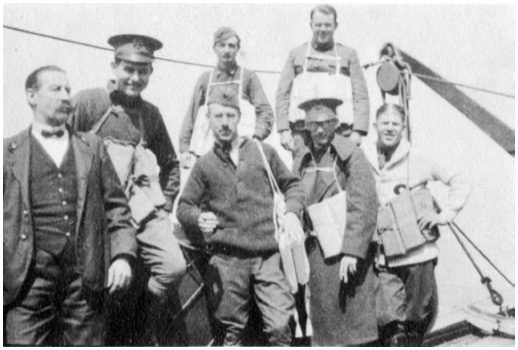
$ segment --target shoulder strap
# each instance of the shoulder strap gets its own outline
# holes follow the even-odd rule
[[[239,100],[243,99],[243,91],[244,73],[244,68],[242,67],[240,67],[240,75],[238,91],[238,98]]]
[[[91,133],[95,135],[97,133],[108,118],[110,115],[113,110],[114,112],[114,106],[112,105],[110,105],[108,109],[101,118],[93,127],[90,132]]]
[[[339,74],[340,72],[340,59],[341,59],[338,53],[337,45],[335,42],[334,46],[336,59],[336,74]]]
[[[254,139],[258,147],[264,164],[267,172],[270,184],[272,188],[272,191],[277,194],[282,195],[282,193],[279,188],[274,176],[267,159],[264,153],[264,151],[260,141],[256,139]]]
[[[336,172],[338,156],[337,156],[334,163],[333,170],[333,174],[338,188],[340,192],[344,192],[346,190],[342,189],[342,188],[338,179]]]
[[[304,58],[303,74],[307,72],[307,66],[308,58],[310,54],[310,48],[311,44],[309,41],[307,44],[306,54]]]

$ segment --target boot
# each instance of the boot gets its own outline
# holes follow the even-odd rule
[[[160,346],[162,338],[162,334],[165,326],[164,317],[163,316],[165,312],[166,302],[167,297],[158,296],[146,290],[146,296],[147,314],[145,328],[146,326],[146,336],[149,346]]]

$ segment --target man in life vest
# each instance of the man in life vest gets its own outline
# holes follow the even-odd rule
[[[137,235],[139,258],[150,274],[146,294],[146,304],[148,308],[147,334],[153,344],[159,343],[164,336],[160,330],[165,326],[166,302],[174,292],[186,270],[186,263],[174,234],[172,223],[169,217],[176,197],[179,191],[180,177],[179,162],[158,108],[141,97],[142,91],[147,87],[153,68],[154,52],[162,47],[162,43],[155,39],[141,35],[115,35],[107,41],[115,48],[114,62],[110,65],[116,80],[109,80],[107,88],[98,88],[81,91],[75,96],[76,112],[69,121],[75,130],[88,131],[102,137],[121,181],[126,190],[135,225],[138,229]]]
[[[337,116],[339,121],[336,131],[359,145],[363,136],[367,135],[369,123],[369,100],[367,87],[355,49],[334,42],[333,36],[338,26],[336,9],[328,5],[320,5],[312,9],[310,26],[313,33],[312,41],[297,47],[291,51],[282,71],[276,94],[276,105],[277,127],[280,134],[281,143],[284,148],[291,151],[296,159],[302,146],[308,142],[309,136],[305,130],[304,121],[304,112],[297,108],[299,104],[310,99],[325,95],[344,101],[343,105],[337,108]]]
[[[375,126],[378,137],[377,141],[364,145],[364,150],[373,170],[377,185],[380,208],[378,215],[378,246],[375,272],[377,279],[377,315],[380,328],[380,344],[386,346],[421,346],[426,332],[433,324],[438,308],[437,288],[434,271],[439,252],[435,242],[438,237],[437,226],[449,224],[460,211],[466,202],[470,192],[470,185],[465,174],[456,169],[452,165],[448,166],[413,147],[404,137],[406,125],[406,116],[402,107],[394,104],[384,104],[377,110]],[[427,184],[433,181],[440,181],[449,188],[447,200],[441,204],[442,210],[438,213],[434,208],[434,202]]]
[[[194,160],[207,152],[212,148],[214,140],[207,118],[207,103],[209,95],[216,89],[222,86],[230,86],[238,95],[241,114],[241,120],[239,125],[240,136],[254,137],[260,140],[264,140],[270,134],[274,120],[273,111],[264,92],[260,81],[255,73],[237,65],[236,56],[240,48],[241,39],[231,27],[221,27],[215,32],[213,49],[217,56],[218,60],[216,68],[203,73],[196,83],[189,107],[183,122],[180,134],[179,146],[180,150],[180,163],[182,168],[190,168]]]

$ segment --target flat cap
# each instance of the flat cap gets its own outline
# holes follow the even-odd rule
[[[334,98],[316,98],[305,101],[298,106],[299,108],[304,110],[306,114],[305,121],[308,122],[321,122],[337,118],[336,113],[336,108],[342,104],[344,104],[342,100]]]
[[[235,36],[240,40],[238,35],[237,34],[232,28],[224,26],[220,28],[215,32],[214,37],[214,45],[215,45],[219,42],[226,40],[234,36]]]
[[[112,36],[108,39],[108,43],[115,49],[115,57],[121,59],[132,62],[141,63],[146,63],[154,61],[154,52],[162,48],[162,43],[158,40],[144,35],[126,34]]]
[[[207,102],[207,106],[214,103],[229,107],[236,108],[234,109],[240,110],[239,99],[238,92],[234,89],[233,89],[228,86],[216,86],[212,91],[209,96]]]

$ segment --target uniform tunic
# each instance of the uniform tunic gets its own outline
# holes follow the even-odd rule
[[[255,108],[256,116],[256,120],[254,136],[260,140],[265,139],[270,134],[273,124],[274,118],[272,109],[263,90],[261,83],[255,73],[251,71],[235,65],[230,71],[217,66],[212,83],[217,83],[234,81],[233,88],[238,89],[238,82],[243,73],[243,96],[239,96],[249,101]],[[180,153],[188,152],[195,123],[199,108],[205,104],[207,96],[207,90],[211,71],[207,71],[202,74],[196,83],[190,103],[189,108],[183,121],[180,136],[179,147]]]
[[[91,130],[113,103],[123,106],[126,115],[122,114],[114,118],[108,118],[97,135],[103,138],[110,137],[130,142],[136,145],[142,137],[147,147],[155,154],[160,170],[160,184],[166,200],[165,210],[171,213],[174,201],[179,192],[180,174],[179,164],[177,157],[161,115],[157,107],[140,98],[131,102],[124,98],[122,93],[114,89],[113,81],[108,84],[108,90],[100,88],[81,91],[74,98],[77,105],[76,112],[69,122],[75,130],[87,132]],[[139,117],[143,122],[143,130],[139,130]]]
[[[333,173],[319,171],[315,172],[305,172],[309,168],[333,168],[337,159],[336,174],[341,187],[347,191],[347,223],[342,246],[342,254],[358,258],[357,272],[346,285],[340,281],[339,271],[342,255],[325,260],[314,237],[309,238],[306,245],[309,255],[311,273],[309,285],[311,293],[311,316],[314,329],[313,346],[338,346],[357,345],[377,340],[377,332],[374,277],[372,269],[373,251],[369,246],[375,229],[377,210],[377,203],[374,179],[368,163],[362,151],[345,138],[335,134],[334,139],[323,155],[313,157],[308,147],[301,159],[301,163],[294,165],[301,175],[307,206],[320,202],[337,194],[339,190]]]

